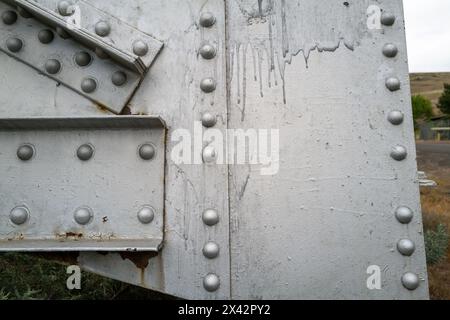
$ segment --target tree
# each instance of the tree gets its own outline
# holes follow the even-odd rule
[[[421,95],[416,95],[412,97],[413,114],[415,127],[417,128],[417,127],[419,123],[430,119],[433,115],[433,106],[431,101],[427,98]]]
[[[444,84],[444,91],[439,100],[438,104],[438,108],[445,114],[450,115],[450,84]]]

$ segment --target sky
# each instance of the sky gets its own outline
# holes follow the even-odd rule
[[[403,0],[405,12],[406,28],[408,51],[410,72],[450,72],[450,0]]]

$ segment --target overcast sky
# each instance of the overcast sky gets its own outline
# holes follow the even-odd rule
[[[446,71],[450,72],[450,0],[403,0],[405,10],[406,28],[408,46],[409,64],[411,72],[433,72]]]

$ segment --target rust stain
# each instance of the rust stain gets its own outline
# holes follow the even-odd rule
[[[149,263],[149,260],[157,256],[159,254],[156,252],[120,252],[119,254],[123,260],[129,259],[138,269],[144,270],[148,267]]]
[[[95,106],[100,112],[108,114],[112,114],[111,113],[106,106],[103,105],[97,102],[93,102]]]
[[[121,115],[132,115],[131,109],[128,105],[124,107],[121,113]]]
[[[64,233],[56,234],[57,238],[61,240],[66,239],[79,239],[83,238],[83,234],[81,233],[71,232],[68,232]]]

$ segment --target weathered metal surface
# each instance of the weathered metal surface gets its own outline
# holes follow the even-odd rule
[[[0,208],[3,213],[0,217],[0,251],[158,251],[162,244],[164,216],[164,158],[165,128],[159,119],[147,117],[110,117],[94,118],[60,118],[0,119],[0,141],[3,149],[0,154],[1,192]],[[139,157],[139,147],[151,143],[157,151],[150,160]],[[140,212],[152,212],[151,219],[141,219]]]

